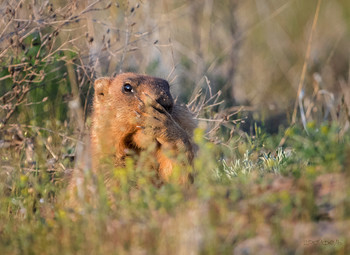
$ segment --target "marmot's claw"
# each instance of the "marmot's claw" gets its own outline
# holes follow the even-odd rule
[[[136,95],[133,96],[138,100],[138,103],[139,101],[138,108],[139,110],[143,110],[145,108],[145,104],[142,100],[141,98],[140,98]]]
[[[136,115],[137,118],[140,118],[141,116],[141,114],[134,110],[133,111]]]
[[[156,110],[157,111],[162,114],[166,114],[166,110],[165,112],[164,107],[163,109],[157,108],[157,107],[152,105],[152,108]]]

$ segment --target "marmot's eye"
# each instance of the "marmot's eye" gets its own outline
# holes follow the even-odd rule
[[[126,83],[125,85],[124,83],[123,90],[124,92],[128,93],[132,93],[133,91],[133,90],[132,86],[128,83]]]

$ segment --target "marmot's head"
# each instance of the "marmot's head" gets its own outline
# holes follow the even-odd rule
[[[111,109],[115,111],[114,116],[118,118],[118,115],[125,118],[125,114],[130,114],[129,116],[133,115],[135,111],[139,110],[140,100],[146,102],[148,96],[157,101],[161,105],[170,113],[171,113],[174,106],[174,101],[170,93],[169,85],[167,81],[159,78],[131,73],[122,73],[113,78],[100,78],[95,81],[94,85],[95,91],[94,104],[94,108],[102,114],[108,109],[108,113]]]

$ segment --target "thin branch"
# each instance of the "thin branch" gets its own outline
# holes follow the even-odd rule
[[[305,79],[308,63],[310,58],[311,50],[311,46],[314,33],[315,32],[318,19],[320,10],[321,2],[323,0],[318,0],[316,9],[311,30],[306,52],[304,62],[300,79],[297,92],[297,96],[295,101],[291,125],[295,124],[296,120],[297,110],[300,94],[302,90]]]

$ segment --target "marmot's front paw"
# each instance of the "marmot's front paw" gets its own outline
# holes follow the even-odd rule
[[[139,107],[139,111],[137,111],[138,126],[143,132],[146,136],[151,136],[155,139],[162,144],[168,143],[172,143],[175,145],[180,142],[179,147],[181,147],[181,141],[188,140],[187,134],[172,117],[171,114],[166,111],[163,106],[149,96],[150,95],[145,94],[146,100],[143,101],[139,99],[140,102]]]

